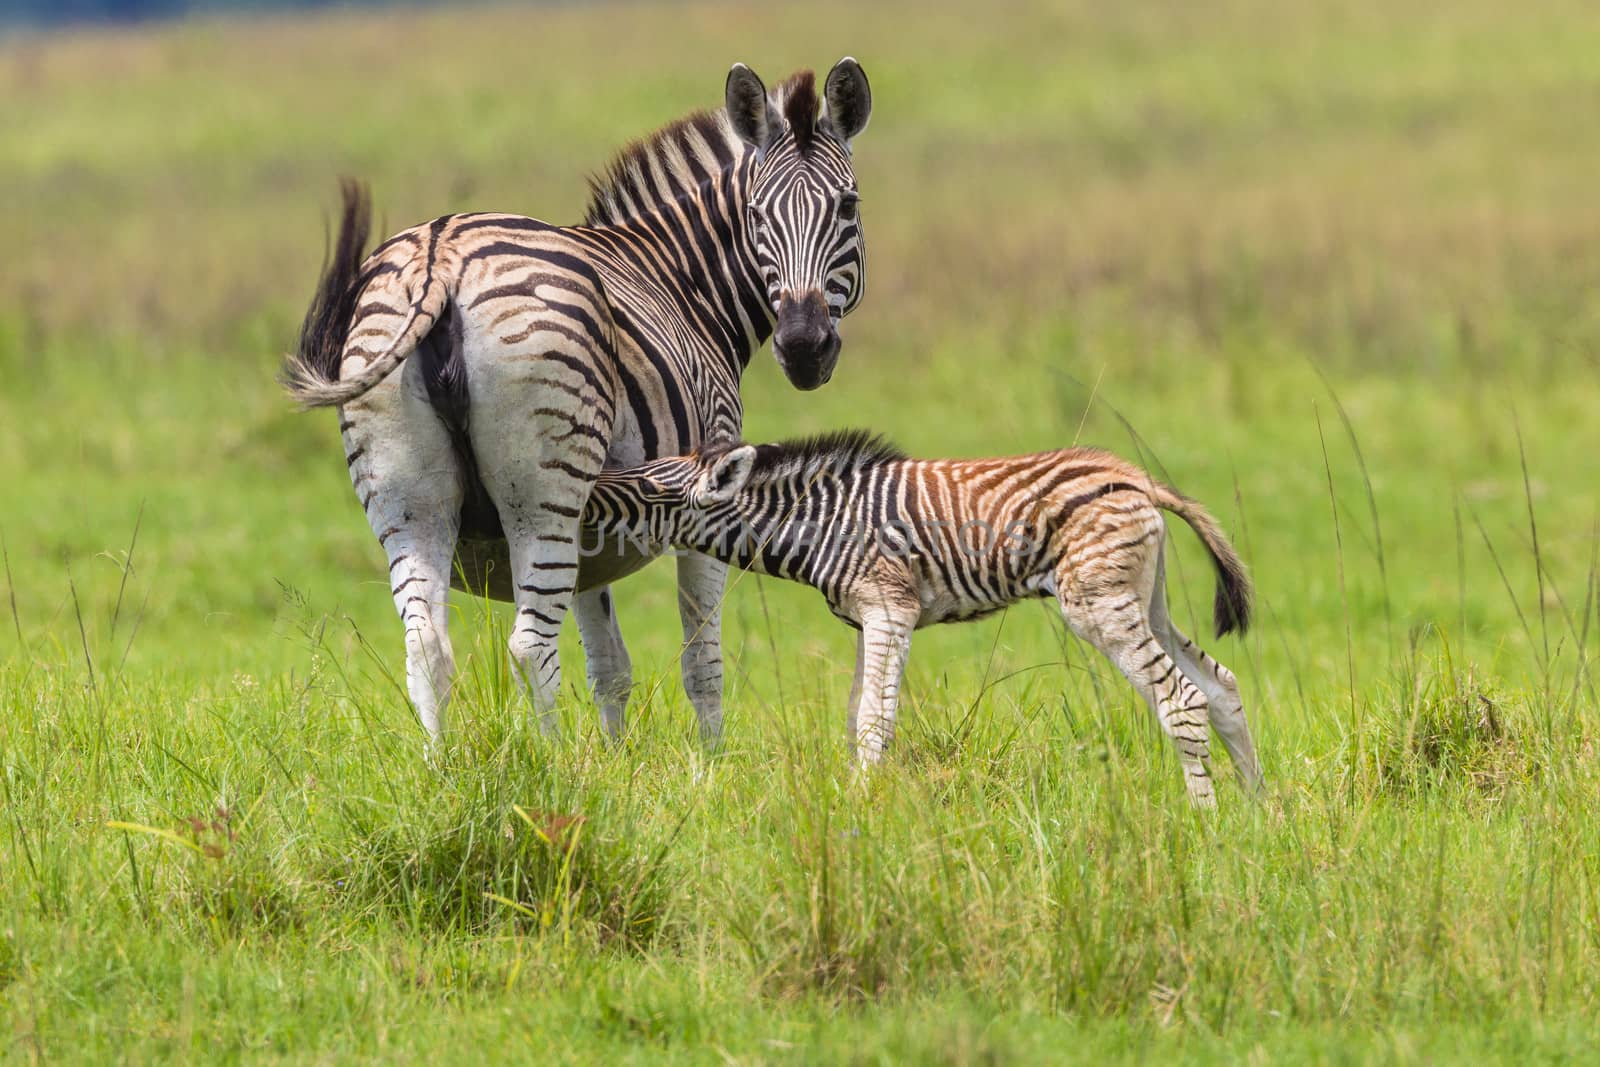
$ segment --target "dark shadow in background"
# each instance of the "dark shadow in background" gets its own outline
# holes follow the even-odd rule
[[[414,7],[428,6],[425,0],[0,0],[0,33],[10,30],[45,29],[81,24],[120,25],[192,15],[224,15],[232,13],[262,13],[304,11],[341,7],[351,8]]]

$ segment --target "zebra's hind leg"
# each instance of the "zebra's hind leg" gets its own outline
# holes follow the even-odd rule
[[[407,689],[424,729],[428,732],[430,747],[436,747],[443,737],[446,714],[452,693],[455,662],[448,632],[448,582],[439,599],[429,601],[426,616],[418,604],[414,603],[401,610],[406,632],[407,667]],[[449,560],[448,549],[442,557]]]
[[[560,684],[559,637],[562,623],[572,601],[577,570],[577,523],[556,524],[547,513],[543,520],[505,522],[515,586],[516,614],[508,646],[519,688],[530,699],[542,733],[553,734],[556,726],[554,711]],[[554,507],[565,509],[575,506],[541,499],[533,508]]]
[[[395,601],[405,628],[407,689],[432,746],[441,740],[453,685],[455,662],[448,632],[448,601],[450,565],[454,544],[453,536],[446,541],[434,528],[410,539],[395,538],[397,551],[390,554],[392,563],[404,557],[399,566],[391,568]]]
[[[619,626],[609,585],[578,593],[573,604],[582,639],[591,689],[601,714],[602,727],[610,738],[619,739],[625,728],[626,709],[632,690],[631,662]]]
[[[556,728],[554,712],[560,684],[559,637],[563,621],[574,600],[580,552],[580,516],[590,489],[603,464],[615,412],[604,380],[589,353],[573,349],[564,333],[540,330],[514,344],[485,340],[483,352],[469,345],[465,359],[475,407],[469,432],[483,482],[497,509],[508,545],[516,615],[508,644],[518,685],[531,702],[541,729],[548,734]]]
[[[702,742],[713,749],[720,743],[723,725],[723,661],[720,639],[720,609],[726,583],[727,565],[708,556],[690,552],[677,558],[678,600],[683,639],[680,667],[684,687],[697,716]]]
[[[1065,619],[1073,632],[1099,649],[1127,678],[1156,714],[1159,724],[1177,749],[1191,802],[1198,808],[1215,807],[1214,783],[1209,772],[1209,707],[1204,693],[1192,683],[1154,633],[1145,606],[1150,590],[1125,581],[1084,581],[1081,573],[1057,577],[1058,596]],[[1154,568],[1135,568],[1135,573],[1153,574]]]
[[[382,383],[358,405],[346,405],[340,423],[353,483],[371,526],[389,560],[388,582],[405,631],[407,691],[432,745],[440,740],[456,667],[448,635],[450,575],[462,497],[455,456],[446,432],[407,382]]]
[[[1186,676],[1205,693],[1209,706],[1211,721],[1230,756],[1241,781],[1252,791],[1260,790],[1263,779],[1236,680],[1231,671],[1206,653],[1176,627],[1168,611],[1164,590],[1164,561],[1159,571],[1150,611],[1152,629]]]

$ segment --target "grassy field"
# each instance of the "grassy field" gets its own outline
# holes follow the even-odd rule
[[[1586,4],[1449,0],[1110,5],[1081,1],[1049,5],[810,5],[787,12],[712,4],[343,15],[0,41],[0,537],[0,1055],[22,1060],[227,1059],[848,1062],[1556,1060],[1600,1041],[1600,725],[1596,682],[1600,452],[1600,25]],[[809,591],[745,576],[727,597],[728,750],[708,759],[675,676],[678,633],[670,568],[657,566],[618,588],[639,687],[626,744],[602,744],[570,626],[561,741],[531,735],[504,667],[505,610],[457,600],[458,743],[430,770],[399,680],[403,655],[377,547],[349,488],[331,415],[296,416],[271,381],[312,288],[339,173],[369,176],[390,228],[469,207],[578,217],[585,175],[623,141],[718,95],[735,58],[771,77],[848,52],[866,65],[878,108],[856,151],[870,251],[867,293],[830,386],[796,394],[764,353],[746,380],[751,439],[865,423],[921,454],[995,454],[1085,441],[1144,460],[1225,519],[1258,581],[1259,627],[1209,647],[1240,674],[1270,787],[1259,805],[1228,783],[1214,818],[1189,811],[1173,756],[1130,690],[1041,604],[917,637],[894,759],[865,785],[851,781],[842,734],[854,639]],[[1190,633],[1205,634],[1210,579],[1192,536],[1176,532],[1173,603]]]

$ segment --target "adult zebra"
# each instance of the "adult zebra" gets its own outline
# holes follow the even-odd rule
[[[836,322],[860,302],[864,279],[864,249],[850,145],[870,119],[871,91],[859,63],[847,57],[831,68],[819,103],[812,72],[800,72],[769,91],[749,67],[735,64],[726,80],[724,109],[690,114],[627,148],[595,179],[586,224],[566,227],[499,213],[447,215],[397,234],[363,258],[371,212],[363,192],[347,184],[339,236],[283,378],[288,392],[305,407],[340,406],[342,435],[353,484],[389,561],[392,592],[406,631],[408,692],[430,737],[438,738],[455,668],[448,633],[448,587],[454,582],[517,604],[510,651],[519,682],[548,731],[559,685],[557,636],[569,606],[577,617],[603,726],[615,736],[623,727],[632,671],[607,586],[649,560],[636,554],[583,557],[578,519],[602,464],[630,465],[740,436],[742,371],[768,336],[789,382],[803,390],[818,388],[832,375],[840,345]],[[721,735],[720,607],[727,567],[704,555],[678,559],[683,681],[707,741]]]

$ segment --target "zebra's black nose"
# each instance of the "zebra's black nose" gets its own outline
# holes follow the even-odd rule
[[[776,357],[793,385],[804,390],[814,389],[828,381],[836,364],[840,341],[827,305],[821,291],[813,291],[798,297],[785,293],[780,299],[773,341]]]

